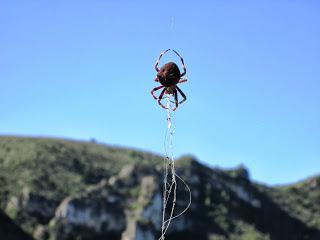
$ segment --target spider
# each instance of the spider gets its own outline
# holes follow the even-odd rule
[[[179,56],[181,60],[183,67],[183,73],[181,74],[178,65],[173,62],[169,62],[164,65],[159,69],[158,66],[163,55],[171,49],[168,49],[161,53],[155,65],[155,69],[157,72],[157,76],[155,80],[156,82],[160,82],[161,86],[156,87],[151,90],[151,94],[155,100],[158,100],[158,104],[165,109],[169,109],[161,103],[164,94],[174,95],[175,102],[175,108],[171,109],[174,111],[178,108],[179,104],[183,103],[187,99],[185,94],[182,91],[177,85],[178,83],[182,83],[187,81],[187,79],[182,77],[186,74],[186,67],[183,59],[178,52],[172,49],[173,52]],[[159,90],[164,88],[158,97],[154,96],[154,92]],[[179,102],[178,99],[178,92],[183,96],[183,100]]]

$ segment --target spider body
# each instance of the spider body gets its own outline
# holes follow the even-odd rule
[[[183,58],[174,50],[173,51],[180,57],[183,67],[184,71],[181,75],[178,65],[173,62],[169,62],[165,64],[159,69],[158,66],[159,63],[161,58],[166,52],[170,50],[171,49],[167,49],[167,50],[161,53],[155,65],[155,69],[157,72],[157,76],[155,80],[155,81],[160,83],[162,85],[152,89],[151,94],[152,95],[154,99],[158,100],[158,104],[162,107],[166,109],[168,108],[162,104],[161,101],[163,99],[163,95],[166,94],[173,95],[175,100],[175,107],[173,111],[177,109],[179,104],[180,104],[185,101],[186,101],[186,97],[184,93],[182,91],[177,85],[178,83],[182,83],[187,81],[187,79],[186,78],[182,78],[186,73],[186,69]],[[161,89],[164,88],[160,94],[158,98],[154,94],[155,90],[156,91]],[[178,97],[178,92],[182,95],[183,99],[183,100],[179,102]]]
[[[173,62],[168,62],[170,63],[167,63],[163,66],[162,66],[157,74],[157,78],[161,84],[162,86],[167,87],[173,86],[177,84],[179,82],[180,78],[180,71],[177,65]]]

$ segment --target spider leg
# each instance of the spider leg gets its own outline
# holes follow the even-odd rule
[[[166,109],[168,108],[164,106],[161,102],[161,101],[166,90],[166,88],[162,90],[161,94],[160,94],[158,99],[158,103],[162,108]]]
[[[155,68],[156,71],[159,72],[159,70],[158,66],[160,62],[161,57],[167,52],[171,49],[168,49],[166,50],[160,54],[158,60],[156,61]]]
[[[175,102],[175,108],[171,109],[174,111],[177,109],[179,104],[178,99],[178,94],[176,89],[174,89],[173,96],[174,94]]]
[[[178,103],[180,104],[187,100],[187,97],[186,96],[179,87],[176,86],[176,88],[182,96],[183,98],[183,100]]]
[[[180,59],[182,63],[184,72],[180,75],[180,77],[184,76],[186,73],[186,67],[184,61],[184,60],[181,56],[177,51],[173,50],[180,58]]]
[[[165,86],[159,86],[157,87],[156,87],[151,90],[151,94],[155,100],[159,99],[154,95],[154,92],[164,87]]]
[[[187,78],[182,78],[184,79],[179,79],[181,80],[177,83],[183,83],[188,81]]]
[[[156,77],[154,81],[157,82],[159,82],[159,79]]]

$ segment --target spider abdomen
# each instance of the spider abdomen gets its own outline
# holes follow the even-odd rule
[[[179,82],[181,74],[180,73],[179,67],[173,62],[169,62],[167,63],[161,67],[157,75],[157,77],[159,81],[163,86],[168,87],[175,85]]]

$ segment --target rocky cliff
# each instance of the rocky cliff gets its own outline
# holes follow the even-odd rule
[[[123,240],[158,240],[161,223],[162,187],[162,157],[135,150],[119,148],[100,144],[52,139],[0,137],[0,207],[10,218],[3,218],[6,224],[0,224],[0,234],[8,222],[17,228],[13,232],[25,234],[21,229],[33,236],[37,240],[96,240],[100,239]],[[202,164],[192,157],[187,156],[176,161],[177,171],[188,183],[192,191],[192,202],[190,210],[183,216],[173,221],[168,231],[167,239],[184,240],[192,239],[215,240],[245,240],[256,239],[285,240],[320,239],[320,177],[316,176],[292,185],[277,187],[270,187],[251,181],[248,170],[243,166],[230,170],[213,169]],[[189,199],[184,185],[178,182],[177,204],[176,213],[185,208]],[[29,239],[18,234],[11,239]]]

